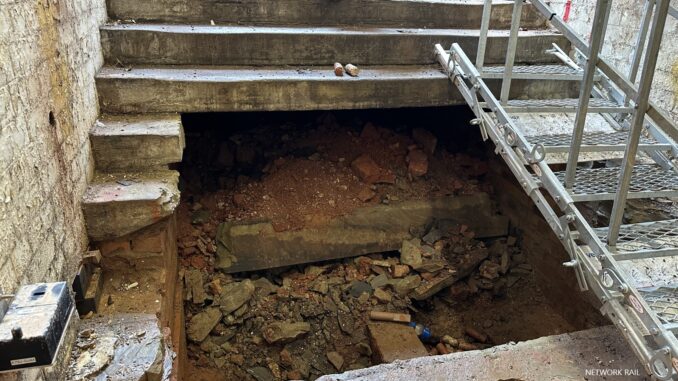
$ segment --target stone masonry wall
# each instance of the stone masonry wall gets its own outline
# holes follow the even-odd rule
[[[94,77],[103,60],[100,48],[98,26],[106,20],[105,0],[0,0],[0,293],[12,293],[18,285],[44,281],[70,280],[88,243],[80,205],[80,200],[92,169],[88,133],[98,114]],[[18,379],[34,379],[47,377],[43,372],[26,372]]]
[[[602,54],[604,58],[624,74],[628,74],[640,25],[644,1],[634,0],[613,0],[612,7],[605,42]],[[670,113],[674,121],[678,121],[678,43],[678,21],[669,15],[666,24],[652,88],[651,99],[659,106]],[[568,22],[575,30],[587,40],[590,36],[594,15],[596,0],[572,0],[570,15]],[[566,0],[552,0],[552,6],[555,12],[562,17]],[[673,7],[678,7],[678,0],[670,1]]]

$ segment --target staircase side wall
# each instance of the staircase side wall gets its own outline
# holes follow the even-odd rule
[[[11,0],[0,2],[0,293],[13,293],[19,284],[71,279],[87,245],[87,238],[80,205],[80,200],[86,185],[92,162],[89,146],[88,133],[98,114],[94,75],[102,63],[98,28],[106,19],[105,0]],[[41,371],[26,371],[19,374],[0,374],[0,380],[33,380],[50,378]]]

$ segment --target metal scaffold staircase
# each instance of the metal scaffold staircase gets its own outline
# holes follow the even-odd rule
[[[545,52],[559,58],[561,65],[514,65],[523,0],[515,1],[505,63],[503,67],[484,67],[484,61],[492,1],[485,0],[476,63],[472,62],[457,43],[447,51],[440,45],[434,46],[437,59],[477,116],[471,123],[478,126],[484,139],[492,139],[496,149],[561,241],[572,259],[563,265],[573,268],[582,291],[590,290],[602,303],[601,311],[615,324],[650,374],[659,380],[678,379],[678,300],[678,285],[667,284],[652,288],[641,287],[628,273],[625,263],[662,257],[678,257],[678,220],[653,221],[633,224],[622,224],[627,199],[678,197],[678,173],[675,159],[678,155],[678,129],[673,121],[648,100],[667,15],[678,17],[678,11],[669,5],[669,0],[646,0],[630,71],[625,76],[599,56],[605,36],[612,0],[597,1],[589,44],[558,17],[544,0],[531,0],[531,4],[571,42],[569,47],[554,46]],[[578,99],[508,99],[512,79],[578,81],[581,94]],[[596,227],[584,217],[576,203],[605,200],[614,201],[608,227]],[[619,166],[590,166],[582,157],[591,154],[616,156]],[[572,122],[568,131],[549,132],[547,113],[555,113]],[[554,171],[545,159],[554,154],[567,155],[566,164],[563,171]],[[484,79],[502,79],[498,100]],[[526,120],[541,121],[541,133],[526,133]],[[594,118],[599,128],[592,128]]]

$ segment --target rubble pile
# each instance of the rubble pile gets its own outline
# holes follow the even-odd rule
[[[530,270],[512,237],[496,240],[489,245],[474,239],[474,233],[462,225],[448,226],[441,221],[420,237],[404,241],[400,253],[375,254],[331,263],[289,268],[237,277],[190,266],[184,272],[189,357],[197,366],[218,368],[236,379],[278,380],[293,379],[314,379],[324,374],[366,367],[384,360],[376,354],[389,352],[369,337],[370,311],[380,311],[416,315],[424,304],[437,297],[453,306],[469,298],[477,298],[482,294],[489,298],[500,298],[520,279],[529,275]],[[492,345],[492,339],[479,328],[460,327],[454,332],[436,332],[436,340],[422,340],[431,355],[483,348]],[[403,329],[415,330],[403,324]],[[440,313],[451,313],[448,308]]]
[[[178,244],[184,292],[188,354],[197,380],[220,378],[244,380],[312,380],[324,375],[415,356],[444,354],[573,330],[564,320],[546,306],[515,237],[501,237],[481,242],[468,226],[440,218],[422,227],[410,227],[399,250],[319,263],[232,274],[217,269],[222,260],[217,254],[224,245],[217,237],[221,227],[233,223],[244,229],[260,222],[270,223],[274,232],[293,232],[325,226],[362,208],[392,206],[408,201],[428,200],[493,191],[483,178],[488,171],[486,161],[470,155],[467,140],[453,153],[445,148],[455,144],[424,129],[393,123],[387,128],[360,119],[339,120],[331,113],[324,113],[316,121],[290,119],[257,126],[238,133],[209,128],[187,131],[187,149],[182,167],[182,203],[178,210]]]
[[[222,136],[211,130],[186,131],[188,143],[182,170],[182,198],[191,200],[193,220],[210,220],[216,225],[221,222],[260,219],[270,220],[276,231],[294,230],[323,223],[329,219],[347,214],[358,208],[375,204],[488,191],[490,187],[481,181],[488,169],[485,161],[462,152],[448,152],[431,132],[422,128],[412,129],[406,126],[396,129],[385,128],[371,122],[354,121],[340,122],[329,112],[311,123],[289,122],[275,128],[264,126]]]

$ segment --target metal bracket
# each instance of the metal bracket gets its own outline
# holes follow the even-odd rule
[[[579,234],[578,233],[570,231],[569,226],[571,219],[568,215],[560,217],[561,231],[563,232],[563,236],[562,240],[565,245],[566,250],[570,256],[571,260],[562,264],[563,266],[573,268],[581,291],[587,291],[589,288],[579,259],[579,255],[584,255],[580,247],[576,244],[574,236]]]
[[[660,349],[655,352],[650,359],[650,366],[653,374],[657,379],[662,380],[671,380],[673,373],[673,368],[675,368],[674,362],[671,357],[670,349],[665,347]]]

